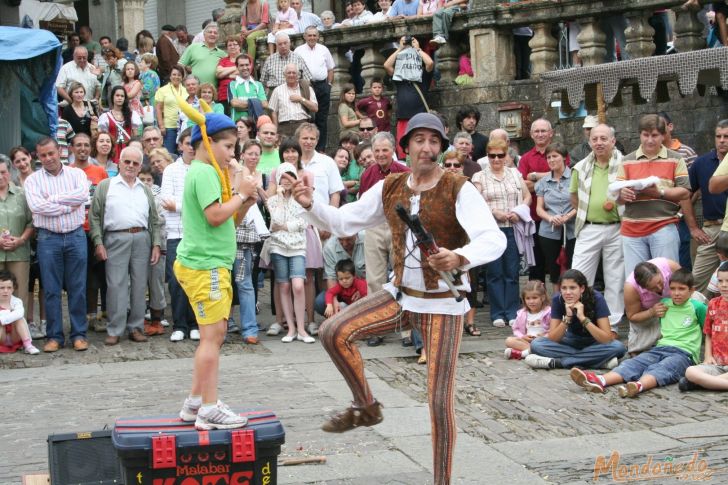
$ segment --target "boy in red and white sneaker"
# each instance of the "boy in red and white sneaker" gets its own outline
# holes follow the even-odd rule
[[[667,309],[656,312],[660,322],[662,337],[653,348],[623,362],[613,370],[603,375],[583,371],[576,368],[572,369],[570,375],[575,383],[591,392],[603,392],[607,386],[619,385],[618,390],[620,397],[636,397],[640,392],[678,382],[690,365],[698,362],[701,343],[701,331],[706,313],[706,305],[690,298],[693,292],[694,282],[692,273],[684,269],[679,269],[672,274],[670,281],[671,298],[661,300]]]
[[[710,299],[703,331],[705,338],[705,345],[704,360],[702,364],[689,367],[686,371],[685,377],[680,379],[679,388],[682,392],[701,388],[713,390],[728,391],[728,262],[722,262],[717,272],[720,296]]]

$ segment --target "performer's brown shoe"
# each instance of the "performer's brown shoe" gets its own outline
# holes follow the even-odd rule
[[[333,416],[322,425],[321,429],[326,432],[337,433],[341,433],[362,426],[373,426],[381,422],[383,418],[381,411],[382,406],[376,399],[373,403],[365,407],[358,407],[352,406],[341,412]]]

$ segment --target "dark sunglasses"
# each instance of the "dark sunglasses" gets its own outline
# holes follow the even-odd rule
[[[502,154],[504,153],[498,154],[494,154],[490,153],[486,156],[488,156],[488,158],[495,158],[502,159],[506,158],[507,154]]]
[[[462,164],[458,163],[447,163],[447,162],[442,165],[446,168],[461,168],[462,166]]]
[[[129,160],[122,160],[121,164],[122,163],[127,165],[140,166],[141,164],[141,162]]]
[[[360,127],[360,131],[372,131],[376,128],[374,127]]]

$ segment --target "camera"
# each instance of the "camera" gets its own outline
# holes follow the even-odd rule
[[[410,35],[406,35],[404,38],[404,45],[412,45],[413,38],[414,37]]]

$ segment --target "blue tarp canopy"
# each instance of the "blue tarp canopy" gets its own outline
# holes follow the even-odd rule
[[[47,30],[12,27],[0,27],[0,79],[11,73],[15,76],[20,90],[21,139],[24,146],[33,146],[39,137],[55,134],[58,118],[55,82],[62,63],[61,44],[54,34]]]

